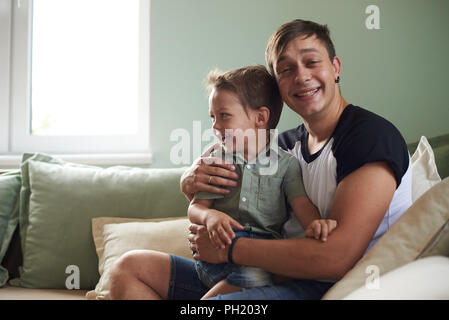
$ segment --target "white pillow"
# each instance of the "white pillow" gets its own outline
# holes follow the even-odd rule
[[[127,251],[135,249],[149,249],[168,253],[192,259],[191,252],[188,245],[187,239],[188,227],[190,223],[187,217],[158,219],[137,219],[106,217],[102,217],[92,219],[92,231],[99,262],[99,272],[101,276],[94,290],[89,291],[86,296],[89,300],[93,299],[98,300],[109,299],[109,271],[114,262]]]
[[[414,202],[424,193],[439,182],[442,181],[438,173],[432,148],[429,143],[425,136],[422,136],[415,152],[411,158],[412,166],[412,201]]]
[[[441,256],[433,256],[414,261],[394,270],[389,272],[374,281],[370,285],[359,288],[344,298],[344,300],[429,300],[445,300],[449,299],[449,277],[448,273],[449,267],[449,258]]]

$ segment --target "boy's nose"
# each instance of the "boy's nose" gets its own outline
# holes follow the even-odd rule
[[[215,136],[220,140],[223,139],[223,135],[221,131],[221,130],[214,129],[213,131]]]
[[[213,124],[212,128],[215,130],[220,130],[221,128],[221,127],[218,121],[214,121]]]

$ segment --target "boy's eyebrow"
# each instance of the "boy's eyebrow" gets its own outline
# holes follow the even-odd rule
[[[230,107],[229,107],[225,105],[221,106],[222,105],[216,107],[217,110],[216,111],[231,110],[234,108]]]
[[[304,48],[299,51],[300,54],[313,53],[320,53],[320,51],[314,48]],[[277,59],[276,63],[278,64],[284,60],[288,58],[286,57],[288,56],[282,55]]]
[[[225,106],[220,106],[218,107],[217,107],[215,111],[218,113],[221,112],[226,112],[230,109]],[[213,114],[212,110],[209,110],[209,115],[212,116]]]

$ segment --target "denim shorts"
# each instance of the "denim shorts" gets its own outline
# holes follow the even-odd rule
[[[295,279],[272,285],[247,289],[243,288],[241,291],[223,295],[218,295],[209,299],[214,300],[319,300],[326,293],[333,283],[314,280],[307,280]],[[196,271],[195,261],[178,256],[170,255],[170,276],[168,294],[167,298],[170,300],[199,300],[209,291],[208,287],[202,283]]]
[[[272,274],[262,269],[258,268],[245,266],[229,263],[214,264],[201,261],[197,261],[195,266],[199,277],[202,283],[209,288],[211,288],[220,281],[225,279],[228,284],[244,288],[260,287],[273,284],[272,279]],[[242,237],[266,239],[268,238],[251,232],[240,231],[235,233],[235,237],[238,238]]]

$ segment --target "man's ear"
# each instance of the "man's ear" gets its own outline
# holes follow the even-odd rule
[[[270,118],[270,111],[268,107],[265,106],[259,107],[256,112],[256,127],[259,128],[266,128]]]
[[[334,56],[332,63],[334,70],[335,75],[335,79],[340,76],[341,72],[341,61],[338,56]]]

